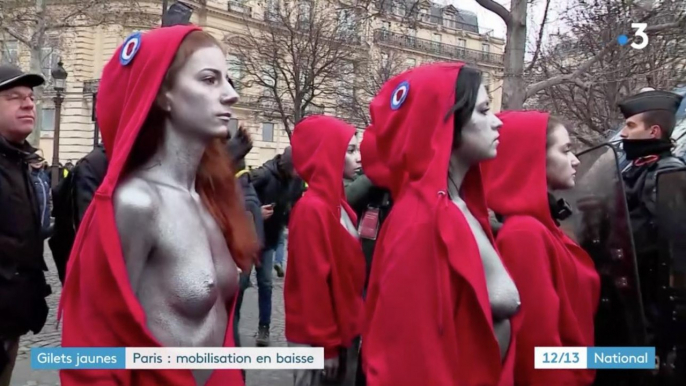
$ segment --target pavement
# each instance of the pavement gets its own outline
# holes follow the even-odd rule
[[[37,371],[31,370],[29,353],[31,347],[59,347],[61,339],[61,331],[57,321],[56,312],[61,290],[61,286],[50,250],[46,242],[45,247],[45,260],[49,270],[46,275],[53,292],[47,299],[50,310],[47,323],[41,332],[35,335],[30,334],[21,338],[18,356],[10,386],[60,386],[58,371],[41,370]],[[255,346],[255,337],[258,325],[258,308],[257,283],[253,272],[251,280],[252,286],[245,291],[241,313],[240,328],[241,342],[245,347]],[[274,272],[273,283],[273,296],[271,334],[271,347],[286,347],[284,332],[285,325],[284,318],[283,291],[284,279],[278,278]],[[292,371],[288,370],[248,370],[246,386],[289,386],[293,384]]]

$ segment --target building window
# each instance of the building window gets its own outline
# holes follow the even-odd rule
[[[454,15],[444,15],[443,18],[443,26],[447,27],[448,28],[457,29],[457,22]]]
[[[485,87],[487,92],[490,94],[491,90],[491,81],[490,74],[488,73],[483,73],[482,76],[482,82]]]
[[[274,142],[274,124],[269,122],[266,122],[262,124],[262,140],[266,142]]]
[[[349,61],[345,61],[342,66],[342,72],[338,82],[339,96],[339,103],[346,104],[351,104],[353,101],[355,93],[355,67],[353,63]],[[382,61],[388,62],[388,56],[386,53],[382,53]]]
[[[420,20],[423,22],[428,23],[432,23],[432,18],[427,9],[426,8],[422,8],[420,11]]]
[[[298,14],[297,18],[298,22],[298,27],[303,30],[309,29],[311,12],[312,12],[312,3],[308,0],[298,0]]]
[[[405,16],[406,12],[406,5],[400,0],[393,0],[392,3],[392,12],[394,15],[401,16]]]
[[[457,43],[458,47],[465,48],[466,46],[466,39],[459,38]]]
[[[51,79],[51,73],[52,69],[56,66],[60,59],[60,54],[57,39],[50,39],[46,42],[46,46],[41,48],[41,67],[43,75],[48,79]]]
[[[440,34],[436,33],[434,33],[432,37],[432,45],[433,49],[437,52],[440,52],[441,50],[441,45],[442,37]]]
[[[490,46],[489,44],[483,43],[482,46],[482,52],[481,57],[482,55],[482,60],[487,61],[489,60]]]
[[[414,47],[416,43],[416,40],[417,30],[413,28],[411,28],[408,30],[407,39],[407,43],[409,47]]]
[[[55,112],[54,108],[49,108],[43,107],[41,111],[41,131],[53,131],[55,123]]]
[[[339,10],[338,21],[339,27],[339,31],[344,37],[355,34],[356,26],[356,20],[354,15],[351,10],[345,9],[341,9],[343,10]]]
[[[9,64],[18,64],[18,45],[17,41],[13,41],[4,41],[0,42],[1,53],[2,59],[2,63]]]
[[[234,82],[234,87],[238,90],[240,87],[240,81],[242,78],[243,68],[243,64],[239,57],[230,53],[227,57],[227,71],[229,78]]]
[[[279,0],[268,0],[265,12],[265,20],[270,21],[276,21],[279,17],[280,8],[279,5]]]
[[[245,0],[229,0],[228,3],[228,10],[231,11],[248,15],[251,15],[253,9],[245,4]]]

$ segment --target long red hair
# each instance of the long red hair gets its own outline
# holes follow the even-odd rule
[[[236,265],[243,270],[249,270],[253,263],[257,261],[259,246],[253,224],[247,215],[242,194],[237,185],[231,159],[225,145],[225,139],[215,139],[206,148],[200,163],[196,178],[196,188],[204,204],[218,224],[223,233]],[[154,103],[135,143],[126,166],[127,171],[133,170],[147,162],[161,144],[164,134],[163,123],[167,113]],[[171,89],[174,85],[174,81],[181,68],[185,65],[189,57],[199,49],[210,47],[221,47],[218,41],[206,32],[194,31],[187,36],[179,47],[174,59],[165,76],[160,92]]]

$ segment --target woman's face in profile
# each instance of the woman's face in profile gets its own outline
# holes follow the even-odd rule
[[[211,138],[224,138],[228,136],[230,120],[232,114],[231,107],[238,99],[238,95],[228,79],[224,53],[219,47],[205,47],[197,50],[190,56],[177,75],[173,87],[165,93],[171,118],[179,127],[189,132]]]
[[[468,123],[462,128],[460,144],[458,148],[458,152],[462,153],[463,158],[475,163],[485,160],[494,158],[497,153],[497,148],[499,135],[498,131],[502,125],[502,121],[494,114],[490,107],[490,100],[485,88],[482,84],[478,92],[475,108]]]
[[[354,135],[349,142],[346,152],[345,156],[344,177],[346,178],[353,179],[360,168],[361,164],[360,153],[357,136]]]
[[[572,189],[575,185],[576,169],[580,163],[578,159],[572,151],[572,144],[567,130],[563,125],[558,125],[549,136],[549,143],[546,156],[546,174],[549,187],[553,190]]]

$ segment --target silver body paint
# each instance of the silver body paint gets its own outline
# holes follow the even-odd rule
[[[344,208],[340,207],[341,213],[340,224],[354,237],[359,240],[359,234],[356,228],[347,212],[346,212]]]
[[[452,157],[450,165],[449,193],[452,201],[463,214],[469,225],[475,240],[478,246],[484,269],[492,315],[494,331],[500,347],[501,359],[505,357],[509,348],[511,337],[511,329],[510,318],[518,312],[521,303],[518,291],[514,282],[505,268],[501,259],[481,225],[469,209],[459,194],[459,190],[464,177],[471,166],[460,162],[456,157]]]
[[[115,218],[131,286],[146,315],[147,326],[152,334],[163,346],[180,347],[222,347],[228,327],[230,307],[237,293],[239,273],[220,228],[203,203],[195,187],[195,179],[202,155],[211,140],[228,133],[228,117],[216,115],[225,112],[237,99],[237,94],[221,74],[225,69],[223,52],[218,48],[203,48],[193,54],[179,73],[174,89],[167,95],[171,113],[165,121],[163,141],[149,162],[128,174],[118,185],[114,194]],[[212,370],[193,370],[197,385],[204,385],[210,377]],[[206,81],[207,67],[216,68],[217,83]]]

